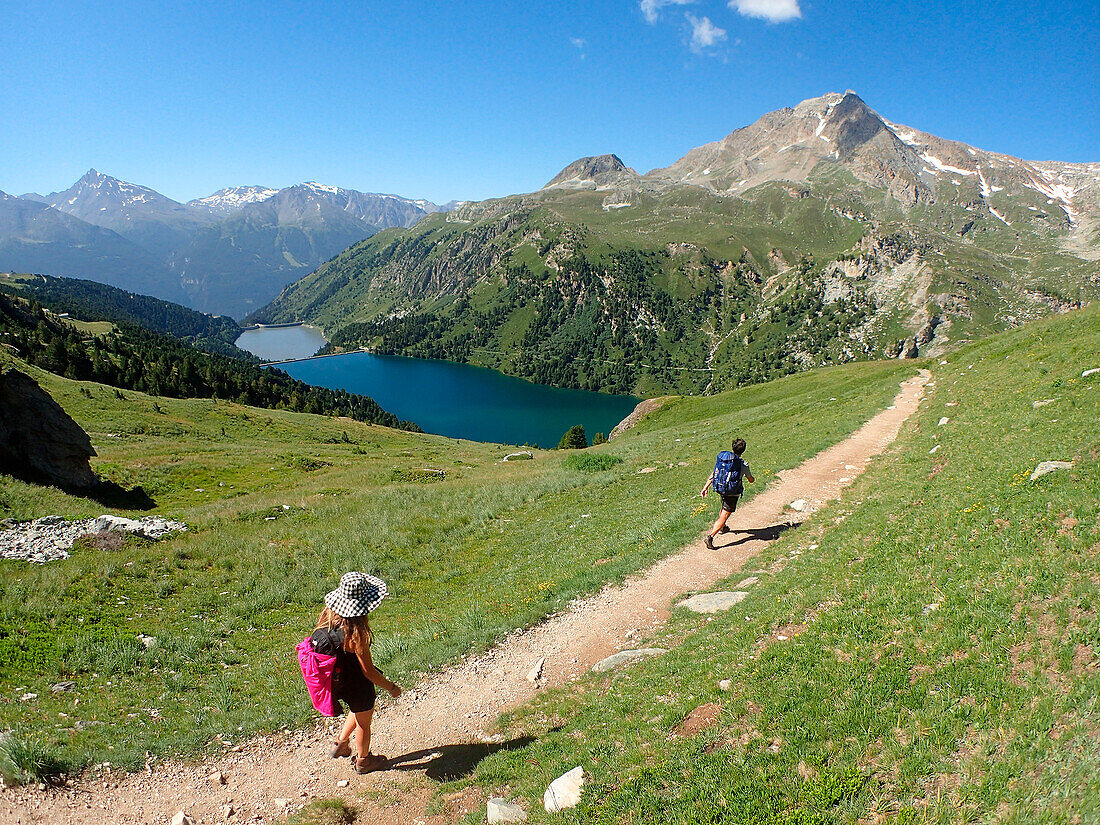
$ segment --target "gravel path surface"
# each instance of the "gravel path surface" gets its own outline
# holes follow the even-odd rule
[[[731,521],[734,531],[717,538],[718,551],[708,551],[699,540],[620,586],[610,586],[525,632],[513,634],[487,653],[430,677],[397,700],[381,699],[373,727],[373,750],[402,760],[398,768],[358,777],[347,760],[329,760],[325,752],[336,723],[328,722],[308,730],[252,740],[206,763],[159,763],[149,773],[125,774],[96,768],[61,790],[15,789],[0,793],[0,822],[27,825],[31,823],[167,823],[181,809],[195,822],[277,822],[315,797],[343,796],[362,810],[361,823],[448,823],[485,802],[473,790],[447,800],[442,813],[426,815],[432,780],[469,766],[494,746],[482,733],[500,713],[525,703],[544,687],[565,684],[589,670],[596,663],[662,624],[680,595],[703,590],[734,574],[780,532],[774,527],[809,517],[813,510],[834,499],[894,440],[906,419],[916,410],[932,373],[925,370],[903,383],[895,402],[846,439],[787,472],[737,512]],[[802,512],[792,513],[786,505],[800,498],[807,503]],[[544,660],[537,685],[527,679],[540,660]]]

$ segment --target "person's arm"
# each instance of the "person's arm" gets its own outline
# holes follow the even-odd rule
[[[744,463],[744,469],[745,473],[744,476],[746,480],[750,483],[754,483],[755,480],[751,473],[751,469],[747,463]]]
[[[395,698],[399,697],[403,690],[395,683],[390,680],[379,670],[374,666],[368,649],[365,653],[358,653],[356,654],[364,674],[375,685],[384,689],[388,692]]]
[[[710,475],[702,488],[700,492],[701,497],[705,498],[713,481],[713,476],[714,474],[712,470],[711,476]]]

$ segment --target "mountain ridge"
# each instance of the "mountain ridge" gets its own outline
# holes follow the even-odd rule
[[[568,165],[538,191],[464,205],[445,215],[432,215],[409,230],[390,229],[347,250],[292,286],[253,318],[275,321],[304,320],[324,327],[334,350],[366,347],[378,352],[467,361],[547,383],[638,394],[711,391],[812,366],[880,355],[935,353],[966,340],[1099,296],[1100,164],[1037,163],[981,150],[889,123],[852,92],[826,94],[768,114],[641,176],[612,154],[584,157]]]
[[[67,189],[44,196],[29,192],[22,200],[67,216],[67,221],[23,208],[23,220],[14,219],[15,206],[7,202],[8,220],[0,223],[21,228],[0,236],[0,268],[90,278],[184,304],[203,311],[241,316],[271,299],[286,285],[352,244],[390,226],[409,227],[424,216],[450,207],[394,195],[369,193],[313,182],[276,189],[253,185],[226,188],[183,205],[147,187],[108,176],[92,168]],[[73,220],[108,231],[110,235],[81,230],[90,239],[75,245]],[[28,237],[26,214],[37,214],[34,238]],[[138,272],[149,272],[144,284]]]

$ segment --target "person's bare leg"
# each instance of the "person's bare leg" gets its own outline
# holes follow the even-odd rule
[[[357,757],[360,759],[367,757],[370,753],[371,729],[371,722],[373,714],[373,709],[361,712],[354,714],[354,721],[356,725],[356,737]]]
[[[354,713],[349,712],[342,727],[338,742],[348,742],[357,725],[356,716]]]
[[[725,525],[727,520],[732,513],[733,512],[723,508],[720,513],[709,534],[712,538],[718,534]]]
[[[338,758],[351,755],[351,751],[349,740],[357,724],[354,713],[349,713],[342,726],[340,734],[333,742],[329,750],[329,755],[333,758]]]

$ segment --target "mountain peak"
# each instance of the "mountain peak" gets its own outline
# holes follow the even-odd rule
[[[110,176],[103,174],[93,167],[88,170],[76,183],[93,183],[105,180],[111,179]]]
[[[542,188],[560,187],[565,188],[598,188],[612,186],[638,176],[634,170],[626,166],[615,153],[581,158],[568,165]]]
[[[204,209],[217,216],[222,217],[228,216],[248,204],[262,202],[278,194],[279,190],[259,185],[245,185],[223,188],[205,197],[189,201],[187,205],[196,208]]]

